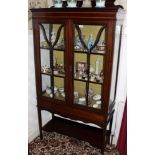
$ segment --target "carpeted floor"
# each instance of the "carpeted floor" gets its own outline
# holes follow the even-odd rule
[[[47,132],[43,132],[43,140],[39,140],[41,139],[38,137],[29,144],[29,154],[32,155],[101,155],[101,150],[93,147],[87,142],[81,141],[74,138],[70,137],[54,132],[51,133]],[[112,152],[105,152],[104,155],[119,155],[119,154],[116,150]]]

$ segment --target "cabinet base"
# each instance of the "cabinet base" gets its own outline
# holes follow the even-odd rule
[[[104,143],[102,137],[103,139],[103,129],[90,126],[76,122],[75,122],[58,117],[54,116],[42,129],[45,131],[50,132],[58,132],[58,133],[73,137],[77,138],[77,139],[86,141],[90,143],[92,145],[98,148],[102,148],[103,144]],[[110,131],[108,131],[107,130],[106,135],[107,133],[105,141],[106,143],[110,134]]]

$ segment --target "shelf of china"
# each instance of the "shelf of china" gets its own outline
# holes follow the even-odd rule
[[[90,52],[87,51],[89,50],[79,49],[74,49],[75,54],[76,53],[80,53],[91,54],[100,55],[104,55],[106,53],[105,50],[99,50],[95,49]],[[55,48],[51,49],[50,47],[40,47],[40,49],[48,50],[52,50],[64,52],[65,50],[66,49],[59,48]]]

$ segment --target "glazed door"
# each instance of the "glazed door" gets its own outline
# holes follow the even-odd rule
[[[57,102],[66,103],[67,101],[67,90],[68,84],[66,78],[67,80],[67,74],[68,70],[67,63],[66,57],[67,59],[67,53],[68,45],[66,41],[67,35],[67,23],[64,21],[49,21],[48,19],[48,22],[44,21],[39,21],[38,23],[39,41],[38,39],[39,50],[37,50],[39,59],[40,60],[39,65],[37,68],[39,67],[38,74],[40,83],[39,84],[39,91],[40,89],[39,95],[41,98],[53,101],[53,102]]]
[[[105,74],[109,71],[106,67],[106,55],[108,50],[107,43],[108,24],[107,22],[95,21],[83,21],[79,20],[78,22],[77,20],[72,22],[72,35],[73,41],[71,44],[72,61],[71,63],[73,66],[72,71],[73,69],[72,76],[72,83],[70,87],[73,93],[72,94],[71,101],[75,106],[79,106],[89,110],[98,111],[98,112],[103,111],[104,106],[106,101],[106,95],[108,95],[104,91],[106,88],[105,79],[107,79],[109,74]],[[109,86],[108,89],[110,88]]]

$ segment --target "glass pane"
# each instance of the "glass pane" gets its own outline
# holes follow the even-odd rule
[[[64,79],[59,77],[54,77],[54,98],[60,100],[65,100],[65,96],[64,83]]]
[[[64,25],[60,24],[40,24],[40,40],[41,64],[42,82],[42,86],[43,96],[50,97],[59,100],[65,100],[64,81],[65,76],[64,57],[65,48],[64,35]],[[43,77],[45,76],[46,78]],[[48,84],[47,82],[48,80]]]
[[[101,97],[102,84],[104,80],[104,57],[106,53],[105,30],[106,26],[104,25],[74,25],[75,27],[74,42],[74,96],[78,94],[76,99],[74,98],[74,102],[78,104],[82,103],[79,101],[80,99],[85,101],[85,103],[80,105],[84,105],[92,108],[101,109],[101,101],[102,95]]]
[[[41,24],[40,27],[40,47],[42,48],[46,48],[44,49],[49,48],[48,43],[46,41],[44,36],[46,35],[46,36],[49,41],[49,28],[50,28],[49,24]]]
[[[64,52],[59,52],[61,51],[54,50],[53,53],[53,69],[54,67],[53,71],[54,75],[58,76],[65,77],[64,62]]]
[[[51,80],[50,76],[46,75],[42,75],[42,88],[43,96],[49,97],[53,98],[52,92],[51,87],[52,89]]]
[[[64,26],[61,24],[41,24],[40,27],[40,46],[42,49],[46,49],[50,48],[49,43],[48,45],[48,41],[52,44],[50,45],[54,45],[54,49],[63,50],[64,50],[65,46],[64,41]],[[55,43],[57,35],[59,36],[58,41]]]
[[[85,94],[86,88],[86,82],[79,81],[75,81],[74,79],[74,103],[77,104],[82,105],[86,105],[86,98]]]
[[[101,85],[97,84],[93,84],[91,83],[90,82],[89,87],[88,100],[89,98],[88,102],[88,106],[91,107],[99,109],[101,109]]]
[[[90,74],[89,72],[90,81],[93,82],[99,83],[103,83],[104,76],[103,73],[103,67],[104,57],[100,55],[91,55],[90,58],[90,72],[89,70]]]
[[[94,53],[105,54],[105,45],[106,47],[105,38],[105,26],[103,25],[75,25],[75,32],[74,49],[76,51],[88,52]],[[98,41],[93,49],[90,48],[95,44],[95,42],[97,39]],[[80,38],[81,35],[81,40]],[[90,50],[92,51],[89,51]]]

